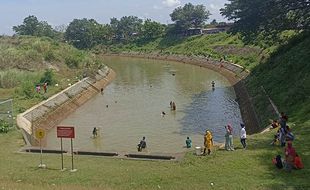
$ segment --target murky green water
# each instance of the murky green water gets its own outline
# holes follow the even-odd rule
[[[76,137],[74,140],[75,149],[81,150],[98,151],[137,152],[136,146],[141,138],[145,135],[147,142],[147,151],[153,153],[174,153],[184,151],[185,140],[188,135],[193,141],[193,147],[203,145],[203,134],[206,129],[210,129],[213,133],[215,141],[222,142],[224,138],[224,126],[228,123],[232,124],[235,128],[234,132],[239,133],[239,125],[241,118],[238,105],[235,101],[235,95],[233,89],[227,79],[215,72],[201,67],[166,61],[120,58],[105,58],[105,63],[117,73],[117,77],[104,91],[103,95],[99,94],[81,107],[74,113],[61,123],[64,125],[74,125],[76,128]],[[60,140],[56,138],[56,128],[48,133],[47,148],[60,148]],[[93,140],[92,136],[92,131],[93,127],[99,127],[99,136]],[[171,111],[169,104],[173,100],[176,104],[176,111]],[[212,91],[211,82],[214,79],[216,88]],[[65,140],[65,148],[68,149],[69,145],[69,140]],[[160,114],[164,111],[166,114],[164,117]]]

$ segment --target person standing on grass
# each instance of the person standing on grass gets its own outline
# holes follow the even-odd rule
[[[281,112],[280,115],[281,115],[279,119],[279,123],[281,127],[281,128],[285,128],[286,126],[286,124],[288,120],[288,116],[283,112]]]
[[[224,125],[225,129],[225,150],[229,150],[229,133],[226,125],[225,127]]]
[[[233,151],[234,150],[233,143],[233,130],[231,126],[231,125],[228,124],[227,127],[225,126],[226,131],[225,138],[225,149],[229,151]]]
[[[210,155],[213,144],[213,138],[211,132],[208,130],[207,129],[204,137],[204,146],[205,146],[203,154],[205,155],[206,153],[207,148],[208,149],[208,153],[207,154]]]
[[[37,83],[36,88],[36,92],[39,93],[40,93],[41,88],[39,83],[38,85]]]
[[[48,92],[47,91],[47,87],[48,83],[46,81],[43,85],[44,93]]]
[[[242,122],[240,125],[241,125],[240,138],[241,143],[244,149],[246,149],[246,133],[245,126]]]

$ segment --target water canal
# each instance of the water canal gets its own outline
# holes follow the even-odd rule
[[[81,107],[75,112],[62,122],[62,125],[74,125],[76,128],[76,138],[74,141],[75,149],[81,150],[96,151],[137,152],[136,146],[141,138],[145,135],[147,142],[147,151],[153,153],[175,153],[185,151],[184,145],[187,135],[192,139],[194,147],[203,145],[203,136],[205,129],[211,129],[215,141],[220,142],[224,142],[224,125],[231,123],[234,127],[235,136],[239,133],[241,116],[233,88],[225,77],[211,70],[197,66],[167,61],[150,60],[129,58],[113,57],[105,57],[105,64],[112,68],[117,74],[116,79],[104,90],[104,94],[99,94]],[[56,129],[52,129],[47,136],[47,147],[59,149],[60,145],[59,139],[56,138]],[[99,128],[99,136],[96,138],[92,138],[92,130],[94,126]],[[169,105],[170,101],[176,102],[176,111],[171,111]],[[212,90],[211,83],[214,79],[215,83],[216,89]],[[69,141],[65,141],[65,148],[69,150]],[[160,114],[164,111],[166,114],[164,117]]]

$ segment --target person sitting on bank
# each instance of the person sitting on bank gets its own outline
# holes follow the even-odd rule
[[[285,168],[287,171],[291,171],[294,166],[295,162],[296,153],[295,149],[292,145],[292,143],[290,140],[287,144],[287,147],[285,149]]]
[[[274,138],[271,144],[272,145],[274,145],[279,144],[280,130],[281,129],[278,129],[276,135],[275,133]]]
[[[272,161],[273,163],[278,169],[282,169],[283,167],[283,160],[280,155],[278,155],[274,158],[273,159]]]
[[[192,140],[188,137],[187,136],[186,142],[186,146],[187,148],[191,148],[192,146]]]
[[[304,168],[304,166],[301,160],[301,158],[296,152],[296,155],[294,161],[294,168],[296,169],[300,169]]]
[[[138,146],[138,151],[141,152],[143,148],[144,150],[146,147],[146,141],[144,136],[143,138],[137,146]]]
[[[271,124],[270,129],[274,129],[279,127],[280,125],[277,120],[273,120]]]

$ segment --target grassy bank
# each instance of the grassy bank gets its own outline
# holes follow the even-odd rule
[[[281,148],[268,146],[273,134],[251,136],[248,140],[250,145],[247,150],[238,149],[234,152],[230,152],[219,150],[210,156],[198,157],[188,153],[182,162],[150,161],[145,161],[127,160],[95,157],[81,156],[76,156],[76,161],[75,165],[78,170],[76,173],[64,172],[60,172],[60,155],[44,155],[43,160],[49,168],[45,170],[38,169],[39,159],[39,154],[23,154],[15,152],[24,144],[18,132],[14,131],[7,135],[0,135],[0,142],[2,146],[0,158],[1,158],[0,167],[0,188],[9,189],[65,189],[69,188],[82,189],[185,189],[266,189],[282,189],[287,186],[294,190],[296,186],[309,187],[309,183],[306,177],[309,173],[308,169],[297,171],[290,173],[276,169],[271,163],[271,158],[275,155],[282,152]],[[65,155],[65,166],[70,169],[70,157]],[[239,143],[235,142],[239,148]],[[310,165],[306,164],[306,168]]]
[[[16,114],[25,111],[25,110],[67,87],[80,79],[84,73],[89,74],[91,69],[98,67],[103,64],[102,61],[95,56],[87,52],[78,50],[68,44],[55,41],[49,38],[41,38],[22,36],[18,36],[16,37],[0,37],[0,95],[1,99],[14,98],[14,113]],[[49,84],[47,93],[43,93],[43,88],[41,89],[42,93],[35,93],[35,85],[40,84],[42,88],[43,82],[48,82]]]
[[[271,98],[278,107],[279,110],[287,113],[296,123],[303,123],[309,121],[310,105],[310,62],[309,64],[310,56],[310,34],[304,34],[291,39],[287,44],[282,46],[269,57],[271,58],[254,68],[251,74],[246,81],[246,84],[250,93],[254,100],[257,113],[258,113],[262,123],[266,123],[269,118],[276,117],[272,113],[272,109],[267,98],[267,95]],[[263,86],[267,94],[263,92],[261,86]]]
[[[251,69],[258,65],[262,59],[266,59],[275,49],[279,44],[279,42],[275,42],[268,45],[266,41],[259,40],[251,45],[244,43],[240,35],[232,35],[223,32],[223,33],[208,35],[202,35],[187,37],[173,37],[169,36],[149,41],[138,41],[128,44],[121,44],[104,47],[104,51],[121,52],[135,52],[148,53],[171,54],[194,56],[192,55],[199,56],[210,57],[216,60],[226,60],[238,64],[247,68],[247,69]],[[280,37],[281,41],[285,41],[295,34],[291,32],[285,32]],[[98,47],[99,51],[103,49],[102,47]]]

